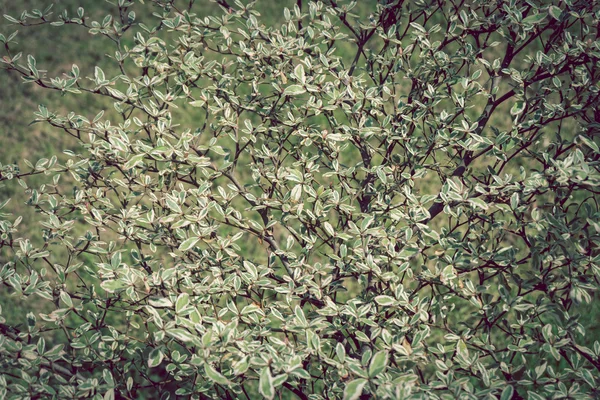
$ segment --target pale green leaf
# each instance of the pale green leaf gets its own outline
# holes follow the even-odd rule
[[[346,384],[343,395],[343,400],[357,400],[361,396],[363,389],[367,382],[366,379],[359,378],[349,382]]]
[[[178,296],[176,303],[176,313],[178,313],[186,307],[189,303],[189,296],[187,293],[183,293]]]
[[[168,329],[166,332],[168,335],[173,337],[184,342],[188,342],[194,340],[195,336],[185,329],[181,328],[174,328],[172,329]]]
[[[306,92],[306,90],[303,86],[299,85],[290,85],[284,90],[284,94],[287,95],[293,96],[302,94]]]
[[[153,368],[156,367],[162,363],[164,356],[163,352],[161,348],[154,348],[150,353],[148,357],[147,363],[149,368]]]
[[[213,367],[208,363],[204,363],[204,370],[206,374],[206,376],[214,382],[220,385],[228,385],[231,383],[230,382],[225,376],[220,373]]]
[[[370,378],[377,377],[381,373],[385,371],[388,361],[388,351],[383,350],[374,354],[370,361],[368,373]]]
[[[179,247],[179,250],[184,251],[186,251],[194,247],[196,244],[200,239],[201,238],[195,237],[190,237],[181,243]]]
[[[264,367],[261,371],[259,379],[259,393],[267,399],[273,399],[275,396],[275,389],[269,367]]]

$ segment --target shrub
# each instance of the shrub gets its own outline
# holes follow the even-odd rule
[[[600,357],[597,290],[600,276],[599,148],[600,4],[594,1],[389,1],[362,3],[344,1],[302,2],[283,9],[280,21],[263,21],[251,2],[217,0],[220,9],[205,16],[206,1],[118,0],[105,18],[96,20],[81,8],[73,13],[35,10],[6,18],[16,25],[77,25],[88,33],[109,39],[113,46],[85,80],[76,65],[61,76],[49,77],[32,55],[15,54],[15,36],[0,36],[6,47],[4,66],[27,82],[71,96],[104,98],[114,109],[93,111],[94,118],[41,105],[33,121],[48,124],[75,138],[78,144],[61,155],[31,163],[2,165],[0,180],[20,183],[28,205],[40,214],[41,232],[29,238],[20,233],[19,218],[4,212],[0,224],[2,296],[18,301],[33,296],[38,303],[21,322],[0,319],[0,398],[298,398],[302,399],[417,398],[583,399],[598,396]],[[47,177],[43,185],[30,185],[33,174]]]

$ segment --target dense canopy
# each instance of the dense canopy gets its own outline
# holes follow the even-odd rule
[[[18,36],[4,32],[3,76],[20,76],[25,83],[81,99],[79,109],[66,109],[60,104],[41,104],[33,120],[73,138],[62,153],[32,162],[0,160],[0,181],[12,188],[12,200],[0,199],[0,296],[25,307],[21,319],[0,317],[0,398],[134,398],[465,399],[589,399],[599,397],[600,337],[598,288],[600,275],[599,143],[600,3],[595,1],[455,1],[431,0],[254,2],[217,0],[114,0],[88,10],[47,8],[6,16],[9,32],[51,24],[55,32],[76,29],[99,56],[87,66],[66,58],[51,72],[32,55],[19,53]],[[17,214],[24,204],[36,210],[37,218],[26,231]],[[31,115],[18,115],[26,125]]]

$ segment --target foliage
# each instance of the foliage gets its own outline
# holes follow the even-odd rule
[[[70,96],[90,95],[111,99],[115,110],[95,112],[93,118],[40,106],[34,122],[48,124],[79,140],[80,147],[35,163],[1,165],[0,181],[16,180],[41,218],[42,246],[20,234],[19,217],[0,213],[0,283],[15,299],[34,296],[52,310],[47,313],[28,313],[24,325],[0,319],[0,398],[115,398],[276,398],[498,398],[502,399],[593,398],[599,395],[600,343],[588,334],[598,327],[586,314],[596,305],[600,271],[599,148],[600,4],[593,1],[411,1],[395,0],[373,4],[370,15],[354,12],[355,3],[345,1],[303,2],[283,11],[282,23],[265,25],[251,3],[218,1],[220,12],[202,16],[200,1],[119,0],[101,21],[86,16],[84,9],[54,15],[51,8],[5,17],[17,25],[73,25],[112,41],[114,50],[103,50],[115,73],[100,65],[86,80],[76,64],[62,76],[49,77],[33,56],[13,53],[15,35],[0,36],[6,50],[3,65],[29,83]],[[154,9],[155,20],[137,23],[135,8]],[[31,175],[52,177],[37,188],[27,184]]]

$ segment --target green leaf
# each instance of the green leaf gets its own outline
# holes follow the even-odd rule
[[[99,84],[106,81],[105,75],[103,71],[100,67],[96,66],[95,69],[95,79],[97,84]]]
[[[189,304],[189,296],[187,293],[183,293],[178,296],[178,298],[176,302],[176,313],[178,313],[183,309]]]
[[[551,5],[548,10],[549,13],[554,19],[559,20],[562,14],[562,10],[558,7]]]
[[[147,362],[149,368],[153,368],[156,367],[161,364],[162,361],[164,357],[164,355],[161,348],[154,348],[150,353]]]
[[[275,376],[272,380],[273,384],[274,387],[278,387],[280,386],[287,381],[288,375],[287,373],[286,373]]]
[[[383,350],[374,354],[370,362],[368,373],[371,378],[375,377],[381,373],[386,369],[388,361],[388,351]]]
[[[306,80],[305,73],[304,69],[302,64],[298,64],[294,70],[294,73],[296,77],[300,82],[304,84]]]
[[[478,207],[484,210],[487,210],[489,207],[489,205],[482,199],[478,197],[476,198],[472,198],[468,199],[468,202],[473,205]]]
[[[363,389],[368,380],[360,378],[361,379],[356,379],[346,384],[343,395],[343,400],[356,400],[361,396]]]
[[[174,200],[167,198],[165,201],[165,202],[168,207],[168,208],[177,213],[181,214],[182,212],[182,211],[180,207]]]
[[[380,305],[385,306],[390,306],[394,304],[395,304],[396,300],[390,296],[384,295],[379,295],[374,298],[375,302]]]
[[[71,298],[67,292],[61,291],[60,296],[60,297],[62,301],[67,307],[72,308],[73,308],[73,303]]]
[[[306,90],[303,86],[297,85],[290,85],[285,89],[283,94],[293,96],[302,94],[306,92]]]
[[[123,167],[126,171],[133,168],[142,162],[145,156],[145,154],[139,154],[134,156],[125,163]]]
[[[206,103],[206,101],[202,100],[194,100],[196,101],[191,101],[189,104],[193,107],[203,107]]]
[[[510,385],[508,385],[503,389],[500,400],[508,400],[512,399],[514,391],[513,387]]]
[[[538,24],[541,22],[546,18],[547,14],[543,12],[536,14],[526,17],[522,22],[527,25],[533,25]]]
[[[193,335],[185,329],[181,328],[175,328],[165,331],[168,335],[173,337],[184,342],[188,342],[193,340],[196,337]]]
[[[346,357],[346,353],[345,348],[343,344],[338,342],[338,343],[335,350],[339,361],[342,363],[344,363]]]
[[[511,207],[514,211],[518,207],[520,203],[520,199],[519,194],[520,193],[516,192],[511,196],[510,203],[511,203]]]
[[[303,327],[307,327],[308,325],[307,321],[303,312],[302,308],[298,306],[296,306],[294,310],[294,312],[298,320]]]
[[[248,370],[249,366],[249,361],[247,356],[237,362],[233,364],[233,371],[235,375],[240,375],[244,373]]]
[[[115,382],[112,374],[110,370],[106,369],[104,370],[103,371],[103,378],[106,383],[111,387],[113,387],[115,386]]]
[[[201,238],[195,237],[190,237],[181,243],[178,249],[182,251],[186,251],[194,247],[196,244],[200,239]]]
[[[289,172],[287,179],[293,182],[297,182],[299,183],[303,181],[303,175],[300,171],[293,169],[291,169],[287,172]]]
[[[113,293],[120,290],[125,288],[127,285],[123,282],[119,280],[108,280],[101,282],[100,286],[107,292],[112,293]]]
[[[208,363],[204,363],[204,370],[206,374],[207,377],[216,383],[222,385],[228,385],[231,383],[225,376],[220,373]]]
[[[259,393],[267,399],[273,399],[275,396],[275,389],[269,367],[264,367],[261,371],[259,379]]]
[[[510,111],[510,114],[514,116],[519,115],[525,110],[525,102],[523,101],[517,101],[512,107]]]
[[[468,348],[465,342],[461,339],[462,340],[458,340],[457,343],[456,349],[457,353],[458,354],[466,358],[470,357],[469,356],[469,353]]]

